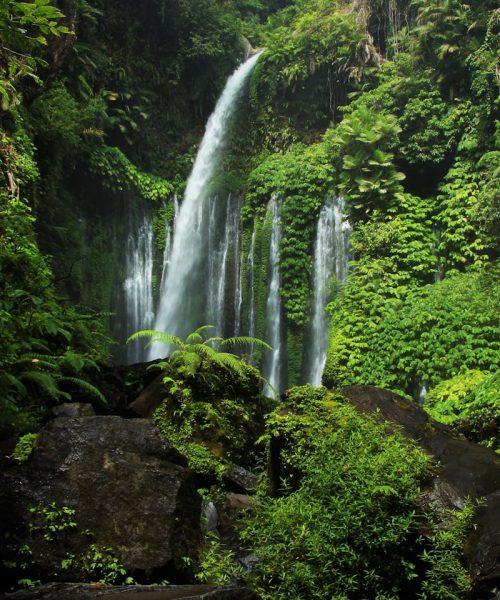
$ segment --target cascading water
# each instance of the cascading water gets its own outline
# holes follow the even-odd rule
[[[349,241],[351,233],[350,223],[345,218],[345,201],[341,198],[334,198],[325,204],[320,213],[317,229],[314,256],[313,294],[309,352],[309,370],[306,380],[314,386],[320,386],[327,353],[329,321],[325,308],[330,298],[330,285],[334,275],[336,282],[342,282],[347,277],[349,252]]]
[[[153,323],[154,317],[152,287],[153,263],[153,230],[151,220],[145,217],[137,232],[129,234],[126,246],[127,251],[126,268],[127,276],[123,284],[124,298],[126,314],[126,330],[129,334],[142,329],[150,329]],[[127,363],[135,363],[145,359],[144,354],[143,344],[137,341],[127,345]]]
[[[280,291],[279,246],[281,238],[280,209],[278,199],[274,196],[268,204],[266,219],[270,217],[272,222],[269,256],[269,281],[266,308],[265,340],[273,349],[266,354],[264,359],[263,374],[268,383],[264,388],[263,393],[272,398],[276,392],[281,391],[282,373],[282,354],[281,349],[282,343],[281,300]]]
[[[256,318],[255,301],[254,260],[255,246],[257,231],[256,224],[254,224],[249,251],[247,258],[247,271],[249,275],[249,297],[248,320],[248,332],[249,336],[254,338],[256,334]],[[255,349],[252,344],[251,351],[252,358]]]
[[[172,222],[167,222],[165,228],[165,244],[163,256],[162,270],[160,286],[160,290],[163,290],[165,283],[172,250],[172,244],[175,233],[179,210],[179,205],[177,197],[175,195],[173,200],[174,206],[174,217]]]
[[[211,265],[206,262],[210,258],[209,245],[216,246],[213,235],[210,242],[208,233],[214,234],[220,225],[212,222],[213,229],[206,227],[212,213],[207,206],[211,198],[215,203],[214,191],[211,186],[223,152],[232,117],[247,80],[260,55],[256,54],[240,66],[229,79],[212,115],[207,124],[206,131],[189,178],[177,222],[169,264],[160,300],[159,308],[155,324],[155,329],[184,336],[201,324],[215,324],[210,321],[219,316],[206,306],[219,307],[220,303],[210,303],[207,298],[207,287]],[[150,348],[150,359],[157,358],[165,354],[168,349],[159,343]],[[232,201],[228,198],[228,215]],[[213,212],[215,218],[219,210],[214,207]],[[226,215],[226,224],[230,220]]]
[[[209,225],[207,233],[208,241],[208,257],[207,301],[206,322],[212,324],[216,328],[210,333],[219,336],[224,335],[225,311],[228,300],[227,294],[228,272],[231,266],[235,277],[238,273],[237,264],[232,264],[234,256],[239,254],[239,226],[240,204],[238,200],[229,195],[225,204],[216,197],[209,199]],[[234,280],[229,279],[230,288],[234,291]],[[222,236],[219,228],[220,224],[224,224]],[[222,208],[225,208],[224,213],[220,214]]]

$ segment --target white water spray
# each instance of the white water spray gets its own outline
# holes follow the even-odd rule
[[[153,262],[153,235],[152,222],[145,216],[137,232],[129,235],[127,241],[126,279],[123,284],[126,314],[126,330],[129,334],[142,329],[150,329],[154,320],[152,286]],[[143,343],[135,342],[127,345],[127,360],[129,364],[139,362],[144,359]]]
[[[270,398],[276,394],[273,390],[281,392],[282,367],[281,344],[282,331],[281,312],[281,298],[279,290],[281,282],[279,264],[279,247],[282,231],[281,229],[279,203],[276,197],[273,197],[268,205],[267,214],[271,219],[272,225],[269,258],[270,277],[266,307],[265,341],[273,348],[264,359],[263,374],[268,383],[264,388],[263,393]]]
[[[312,314],[309,349],[309,371],[306,380],[314,386],[320,386],[323,371],[326,360],[328,341],[329,319],[325,309],[331,295],[330,285],[334,276],[337,283],[344,281],[347,275],[351,229],[349,222],[345,218],[345,201],[341,198],[334,198],[325,205],[321,210],[318,223],[314,254],[313,296],[312,303]]]

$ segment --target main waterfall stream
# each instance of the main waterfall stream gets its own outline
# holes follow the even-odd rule
[[[230,251],[228,245],[236,243],[231,228],[235,222],[238,230],[238,220],[234,213],[239,214],[239,198],[228,197],[227,203],[219,202],[212,186],[219,160],[223,152],[232,117],[245,84],[259,57],[258,53],[241,65],[229,79],[209,121],[191,173],[189,177],[183,201],[179,213],[168,267],[154,329],[184,336],[202,324],[214,324],[217,329],[213,334],[221,334],[225,287],[226,260]],[[163,356],[167,349],[160,344],[154,344],[150,350],[150,359]]]

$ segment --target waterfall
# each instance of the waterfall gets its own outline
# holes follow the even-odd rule
[[[242,280],[244,268],[244,258],[240,246],[240,238],[239,215],[238,213],[235,225],[235,235],[233,261],[234,267],[234,282],[235,286],[234,301],[234,335],[237,336],[241,335],[242,308],[243,302],[243,289]]]
[[[234,263],[234,257],[239,255],[239,229],[240,201],[229,194],[224,205],[222,201],[216,197],[208,200],[209,212],[208,229],[206,233],[208,240],[208,251],[207,305],[205,322],[216,327],[210,334],[220,336],[225,334],[224,328],[226,311],[229,299],[227,294],[229,281],[231,290],[235,290],[235,281],[238,277],[238,262]],[[236,328],[236,314],[234,314],[235,320],[234,330]],[[235,304],[237,291],[235,291],[234,305]],[[228,273],[232,269],[233,277]]]
[[[175,233],[179,210],[179,205],[177,196],[174,196],[173,202],[174,204],[174,217],[172,222],[166,222],[165,229],[165,244],[163,256],[161,279],[160,286],[160,290],[163,290],[166,280],[166,276],[170,262],[170,258],[172,250],[172,243]]]
[[[268,205],[266,219],[271,218],[272,225],[269,255],[269,276],[268,292],[266,304],[265,341],[272,347],[272,351],[268,351],[264,359],[263,374],[268,383],[264,388],[263,393],[270,397],[274,396],[273,387],[279,394],[281,390],[282,376],[282,363],[281,348],[282,344],[281,299],[280,293],[279,246],[281,238],[281,228],[279,211],[280,207],[277,198],[273,197]]]
[[[214,206],[206,207],[212,198],[212,205],[216,202],[213,188],[214,178],[222,156],[232,117],[247,80],[259,57],[258,53],[239,66],[227,82],[223,92],[210,118],[191,173],[188,179],[185,194],[179,213],[170,257],[170,261],[161,295],[158,313],[155,324],[155,329],[184,336],[198,326],[204,324],[201,320],[206,313],[207,299],[207,285],[211,266],[206,264],[210,244],[215,245],[214,234],[218,230],[217,223],[211,219],[216,217],[218,211]],[[150,358],[158,358],[166,353],[167,349],[159,343],[151,347]],[[209,307],[209,316],[222,318],[222,315],[215,315]],[[212,298],[207,304],[213,307],[221,303],[214,303]],[[210,227],[207,232],[207,216]],[[232,202],[228,198],[228,205]]]
[[[150,329],[154,320],[152,286],[153,262],[153,230],[151,220],[145,217],[138,230],[128,235],[126,246],[126,278],[123,284],[124,297],[126,316],[126,333],[130,334],[142,329]],[[145,359],[143,343],[137,341],[127,345],[127,360],[128,364],[139,362]]]
[[[255,298],[255,287],[254,262],[255,246],[257,231],[256,221],[253,228],[249,252],[247,258],[248,288],[249,301],[248,316],[248,335],[251,337],[255,337],[256,333],[256,321]],[[253,356],[255,348],[254,348],[253,344],[250,351],[252,357]]]
[[[315,386],[320,386],[324,366],[326,359],[328,340],[329,320],[325,308],[330,298],[330,288],[333,276],[338,283],[346,279],[348,269],[349,243],[351,228],[345,217],[345,204],[343,198],[334,198],[325,204],[320,213],[318,222],[314,253],[313,291],[309,349],[307,381]]]

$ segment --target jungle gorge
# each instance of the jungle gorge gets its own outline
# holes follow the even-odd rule
[[[122,597],[294,600],[496,599],[500,593],[500,427],[498,238],[500,221],[499,56],[500,10],[494,0],[135,0],[1,0],[0,7],[0,300],[1,593],[12,599]]]

